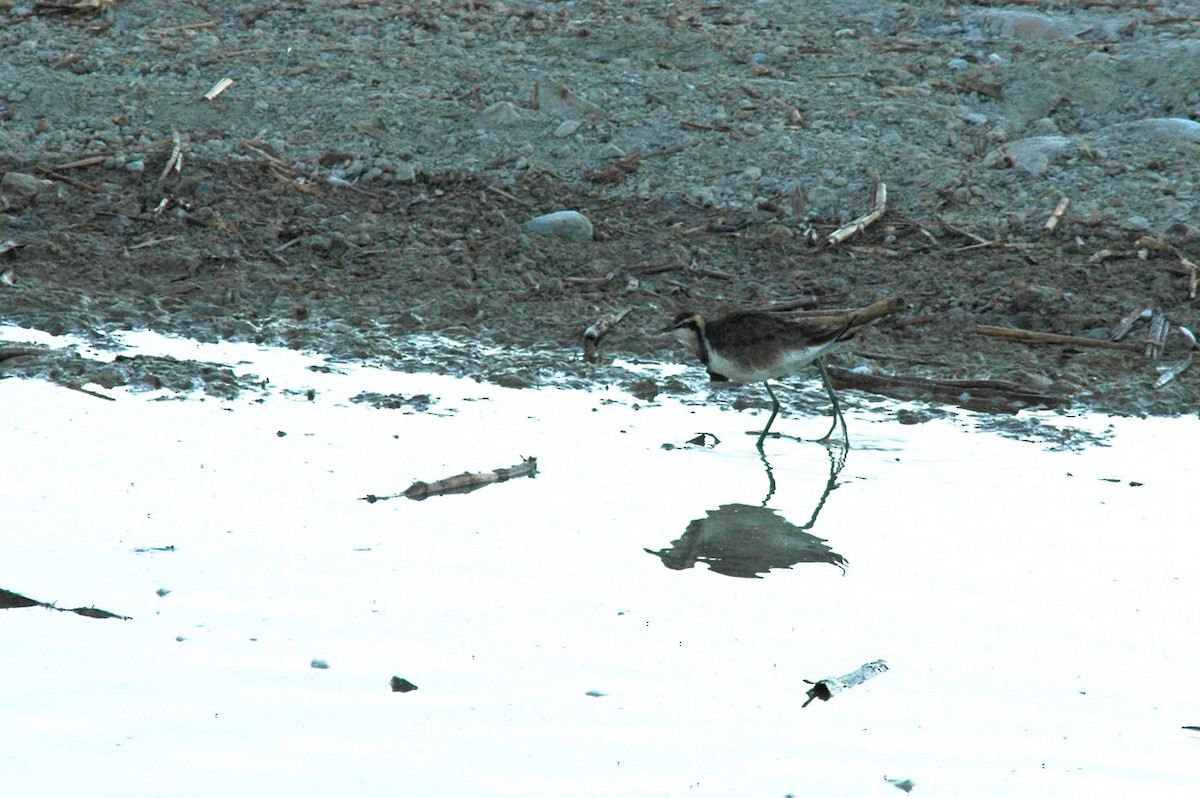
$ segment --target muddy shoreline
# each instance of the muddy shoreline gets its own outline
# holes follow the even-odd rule
[[[687,355],[655,329],[682,307],[710,313],[789,301],[805,307],[854,307],[902,295],[909,309],[868,332],[833,364],[886,377],[1000,381],[1106,412],[1137,415],[1195,413],[1196,371],[1156,389],[1157,369],[1190,356],[1183,336],[1172,332],[1158,362],[1130,349],[1025,343],[980,335],[980,324],[1104,340],[1129,312],[1149,307],[1176,325],[1200,325],[1186,266],[1196,260],[1197,113],[1175,73],[1138,89],[1151,104],[1103,103],[1097,95],[1116,71],[1174,69],[1149,54],[1193,45],[1168,9],[1060,8],[1041,14],[984,8],[915,9],[901,4],[759,4],[752,8],[621,6],[621,13],[587,14],[570,4],[304,4],[285,7],[123,2],[100,16],[32,14],[24,5],[0,9],[9,91],[0,99],[2,176],[0,321],[103,342],[108,331],[143,328],[208,340],[247,341],[310,350],[405,370],[427,369],[515,386],[619,384],[644,397],[693,389],[705,380],[698,366],[684,379],[651,380],[604,364],[613,358],[672,363]],[[4,360],[4,374],[227,392],[251,387],[203,365],[132,359],[115,366],[59,352]],[[889,185],[888,211],[880,221],[835,248],[808,244],[869,209],[876,179]],[[592,222],[590,241],[529,232],[529,220],[567,208]],[[588,324],[622,309],[629,313],[601,342],[599,365],[582,361],[581,336]],[[211,102],[201,97],[226,72],[235,82]],[[1063,196],[1070,202],[1053,231],[1044,228]],[[1141,341],[1149,324],[1139,320],[1128,340]],[[757,405],[764,397],[750,388],[739,399]]]

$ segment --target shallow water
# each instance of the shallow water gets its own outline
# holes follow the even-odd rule
[[[786,795],[891,795],[884,777],[912,779],[921,795],[1197,794],[1200,775],[1200,716],[1200,580],[1192,494],[1199,432],[1193,419],[1136,420],[1044,414],[1027,441],[988,431],[994,420],[961,412],[911,427],[896,422],[891,404],[846,413],[853,446],[844,459],[815,443],[773,438],[765,446],[775,490],[750,435],[765,416],[723,410],[720,403],[643,402],[616,391],[512,390],[452,378],[333,365],[293,352],[192,344],[139,333],[126,339],[141,351],[223,362],[270,380],[262,394],[233,402],[94,389],[116,402],[38,381],[1,380],[0,587],[62,607],[97,606],[132,620],[94,619],[37,608],[0,611],[5,738],[0,758],[6,795]],[[461,495],[368,503],[360,497],[401,493],[411,482],[510,466],[536,455],[540,473]],[[891,670],[805,709],[807,681],[840,675],[882,657]],[[429,408],[380,409],[349,400],[364,391],[431,397]],[[810,437],[825,432],[826,418],[790,416],[776,420],[776,431]],[[1073,450],[1057,446],[1066,427],[1102,441]],[[394,674],[420,687],[406,695],[389,690]],[[717,436],[718,446],[686,446],[697,431]]]

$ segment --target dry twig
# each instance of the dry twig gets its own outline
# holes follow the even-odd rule
[[[183,140],[181,134],[173,128],[172,135],[173,148],[168,160],[160,174],[159,181],[164,181],[171,170],[180,175],[183,165]]]
[[[1157,366],[1160,376],[1153,385],[1154,389],[1159,389],[1173,380],[1180,374],[1191,366],[1194,360],[1194,353],[1189,353],[1185,359],[1171,366]]]
[[[1111,341],[1121,341],[1129,332],[1137,320],[1150,318],[1153,314],[1153,309],[1148,307],[1140,310],[1136,309],[1121,319],[1117,326],[1114,329],[1110,337]]]
[[[1150,328],[1144,341],[1144,357],[1151,359],[1159,359],[1162,349],[1170,330],[1170,326],[1165,315],[1160,313],[1152,317]]]
[[[591,363],[598,363],[598,346],[601,339],[612,327],[621,322],[631,309],[626,307],[604,316],[586,328],[583,334],[584,361]]]
[[[524,476],[536,477],[537,469],[536,457],[523,458],[521,463],[507,468],[501,468],[488,472],[467,472],[433,482],[416,481],[402,493],[384,496],[370,494],[362,498],[369,503],[389,499],[403,497],[419,501],[432,496],[468,493],[488,485]]]
[[[1002,327],[986,325],[976,325],[976,332],[986,336],[1016,340],[1033,344],[1051,344],[1098,348],[1106,348],[1128,350],[1140,350],[1143,345],[1138,343],[1116,342],[1070,335],[1047,333],[1016,328]]]
[[[805,311],[794,311],[787,315],[814,324],[836,326],[860,326],[903,310],[907,305],[906,300],[898,295],[882,299],[861,308],[849,309],[828,309]]]
[[[232,85],[234,81],[228,77],[224,77],[211,87],[203,96],[205,100],[210,101],[214,100],[218,97]]]
[[[1043,226],[1043,233],[1046,234],[1052,233],[1060,224],[1070,203],[1070,199],[1065,196],[1061,197],[1053,211],[1046,221]]]
[[[941,401],[998,410],[1033,406],[1056,407],[1070,404],[1070,399],[1062,395],[1039,393],[1010,382],[998,380],[950,380],[897,375],[889,376],[869,373],[829,366],[828,371],[836,387],[854,389],[904,400],[932,398]],[[928,366],[932,361],[911,359]]]
[[[876,181],[871,211],[857,218],[837,229],[826,238],[826,246],[835,246],[861,233],[869,226],[880,219],[886,211],[887,195],[886,184],[882,181]]]
[[[846,689],[859,685],[867,680],[887,671],[888,667],[884,660],[880,659],[875,661],[869,662],[852,672],[839,677],[828,677],[815,682],[803,680],[812,686],[807,692],[808,700],[801,706],[806,707],[816,698],[826,702],[836,694]]]

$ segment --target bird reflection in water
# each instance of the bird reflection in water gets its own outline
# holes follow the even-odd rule
[[[678,570],[694,567],[697,562],[704,563],[714,572],[734,577],[757,578],[775,568],[788,568],[801,563],[827,563],[837,566],[844,572],[849,562],[827,545],[826,541],[807,532],[815,523],[845,463],[845,449],[829,447],[830,472],[823,491],[808,522],[802,525],[793,524],[766,505],[775,491],[774,475],[764,453],[761,457],[769,480],[769,490],[761,505],[727,504],[706,512],[706,517],[690,522],[682,537],[672,542],[670,547],[660,550],[644,549],[649,553],[659,557],[667,568]]]

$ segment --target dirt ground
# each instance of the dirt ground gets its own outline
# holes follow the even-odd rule
[[[897,396],[952,400],[969,389],[935,380],[1004,381],[991,408],[1011,410],[1042,397],[1121,414],[1194,413],[1200,372],[1191,368],[1157,389],[1158,369],[1191,358],[1186,337],[1172,328],[1159,360],[1142,356],[1150,321],[1138,319],[1122,346],[1107,344],[1120,318],[1145,308],[1191,330],[1199,323],[1193,263],[1200,259],[1200,42],[1190,38],[1200,18],[1194,2],[695,2],[487,2],[122,0],[97,13],[59,8],[72,3],[0,1],[0,321],[103,341],[110,331],[134,328],[302,348],[408,370],[431,369],[517,386],[619,384],[646,398],[695,388],[705,379],[699,366],[684,379],[647,380],[607,360],[675,361],[688,356],[670,337],[655,334],[676,310],[720,311],[777,304],[838,309],[902,295],[908,309],[862,334],[856,348],[834,356],[839,384]],[[148,357],[99,364],[66,351],[0,359],[2,370],[66,382],[204,388],[220,396],[251,387],[225,369]],[[888,187],[883,218],[835,247],[824,242],[835,229],[870,210],[876,180]],[[1076,336],[1097,344],[1032,344],[981,334],[981,324]],[[560,210],[578,210],[591,224],[580,236],[526,228],[531,219]],[[621,309],[629,312],[601,341],[599,364],[584,362],[580,341],[587,325]],[[213,99],[204,98],[225,77],[233,82]]]

